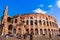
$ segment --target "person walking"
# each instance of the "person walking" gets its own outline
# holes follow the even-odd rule
[[[49,36],[51,40],[51,33],[49,33]]]
[[[30,40],[33,40],[33,36],[34,35],[30,34]]]

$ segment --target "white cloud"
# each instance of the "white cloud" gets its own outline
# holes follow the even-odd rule
[[[39,8],[35,9],[37,10],[33,10],[34,13],[40,13],[44,14],[48,12],[46,11],[44,11]]]
[[[51,5],[47,6],[50,8],[53,6]]]
[[[60,8],[60,0],[58,0],[56,5]]]

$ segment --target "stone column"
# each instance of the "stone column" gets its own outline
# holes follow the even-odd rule
[[[43,28],[43,20],[41,18],[42,26]]]
[[[30,33],[30,17],[29,19],[29,35]]]
[[[45,20],[45,24],[47,28],[47,20]]]
[[[25,34],[25,29],[23,24],[23,34]]]
[[[40,36],[40,31],[39,24],[39,20],[37,20],[38,28],[38,32]]]
[[[35,20],[34,15],[33,17],[33,28],[34,32],[33,30],[35,36],[35,22],[34,24]]]
[[[41,30],[43,30],[43,34],[45,34],[44,29]]]
[[[1,37],[2,36],[5,34],[5,30],[3,26]]]
[[[9,25],[5,24],[4,29],[4,33],[5,35],[8,34],[8,26]]]

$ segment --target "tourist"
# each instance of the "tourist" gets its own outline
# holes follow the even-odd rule
[[[51,33],[49,33],[49,37],[51,38]]]
[[[33,40],[33,36],[34,35],[30,34],[30,40]]]
[[[26,34],[23,35],[23,36],[25,40],[26,40]]]

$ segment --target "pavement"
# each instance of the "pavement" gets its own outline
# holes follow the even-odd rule
[[[52,36],[51,38],[48,36],[36,35],[34,35],[33,38],[33,40],[60,40],[60,36]],[[6,37],[0,36],[0,40],[25,40],[23,37],[20,39],[15,38],[17,37]],[[25,39],[28,40],[30,40],[30,36],[29,36]]]

